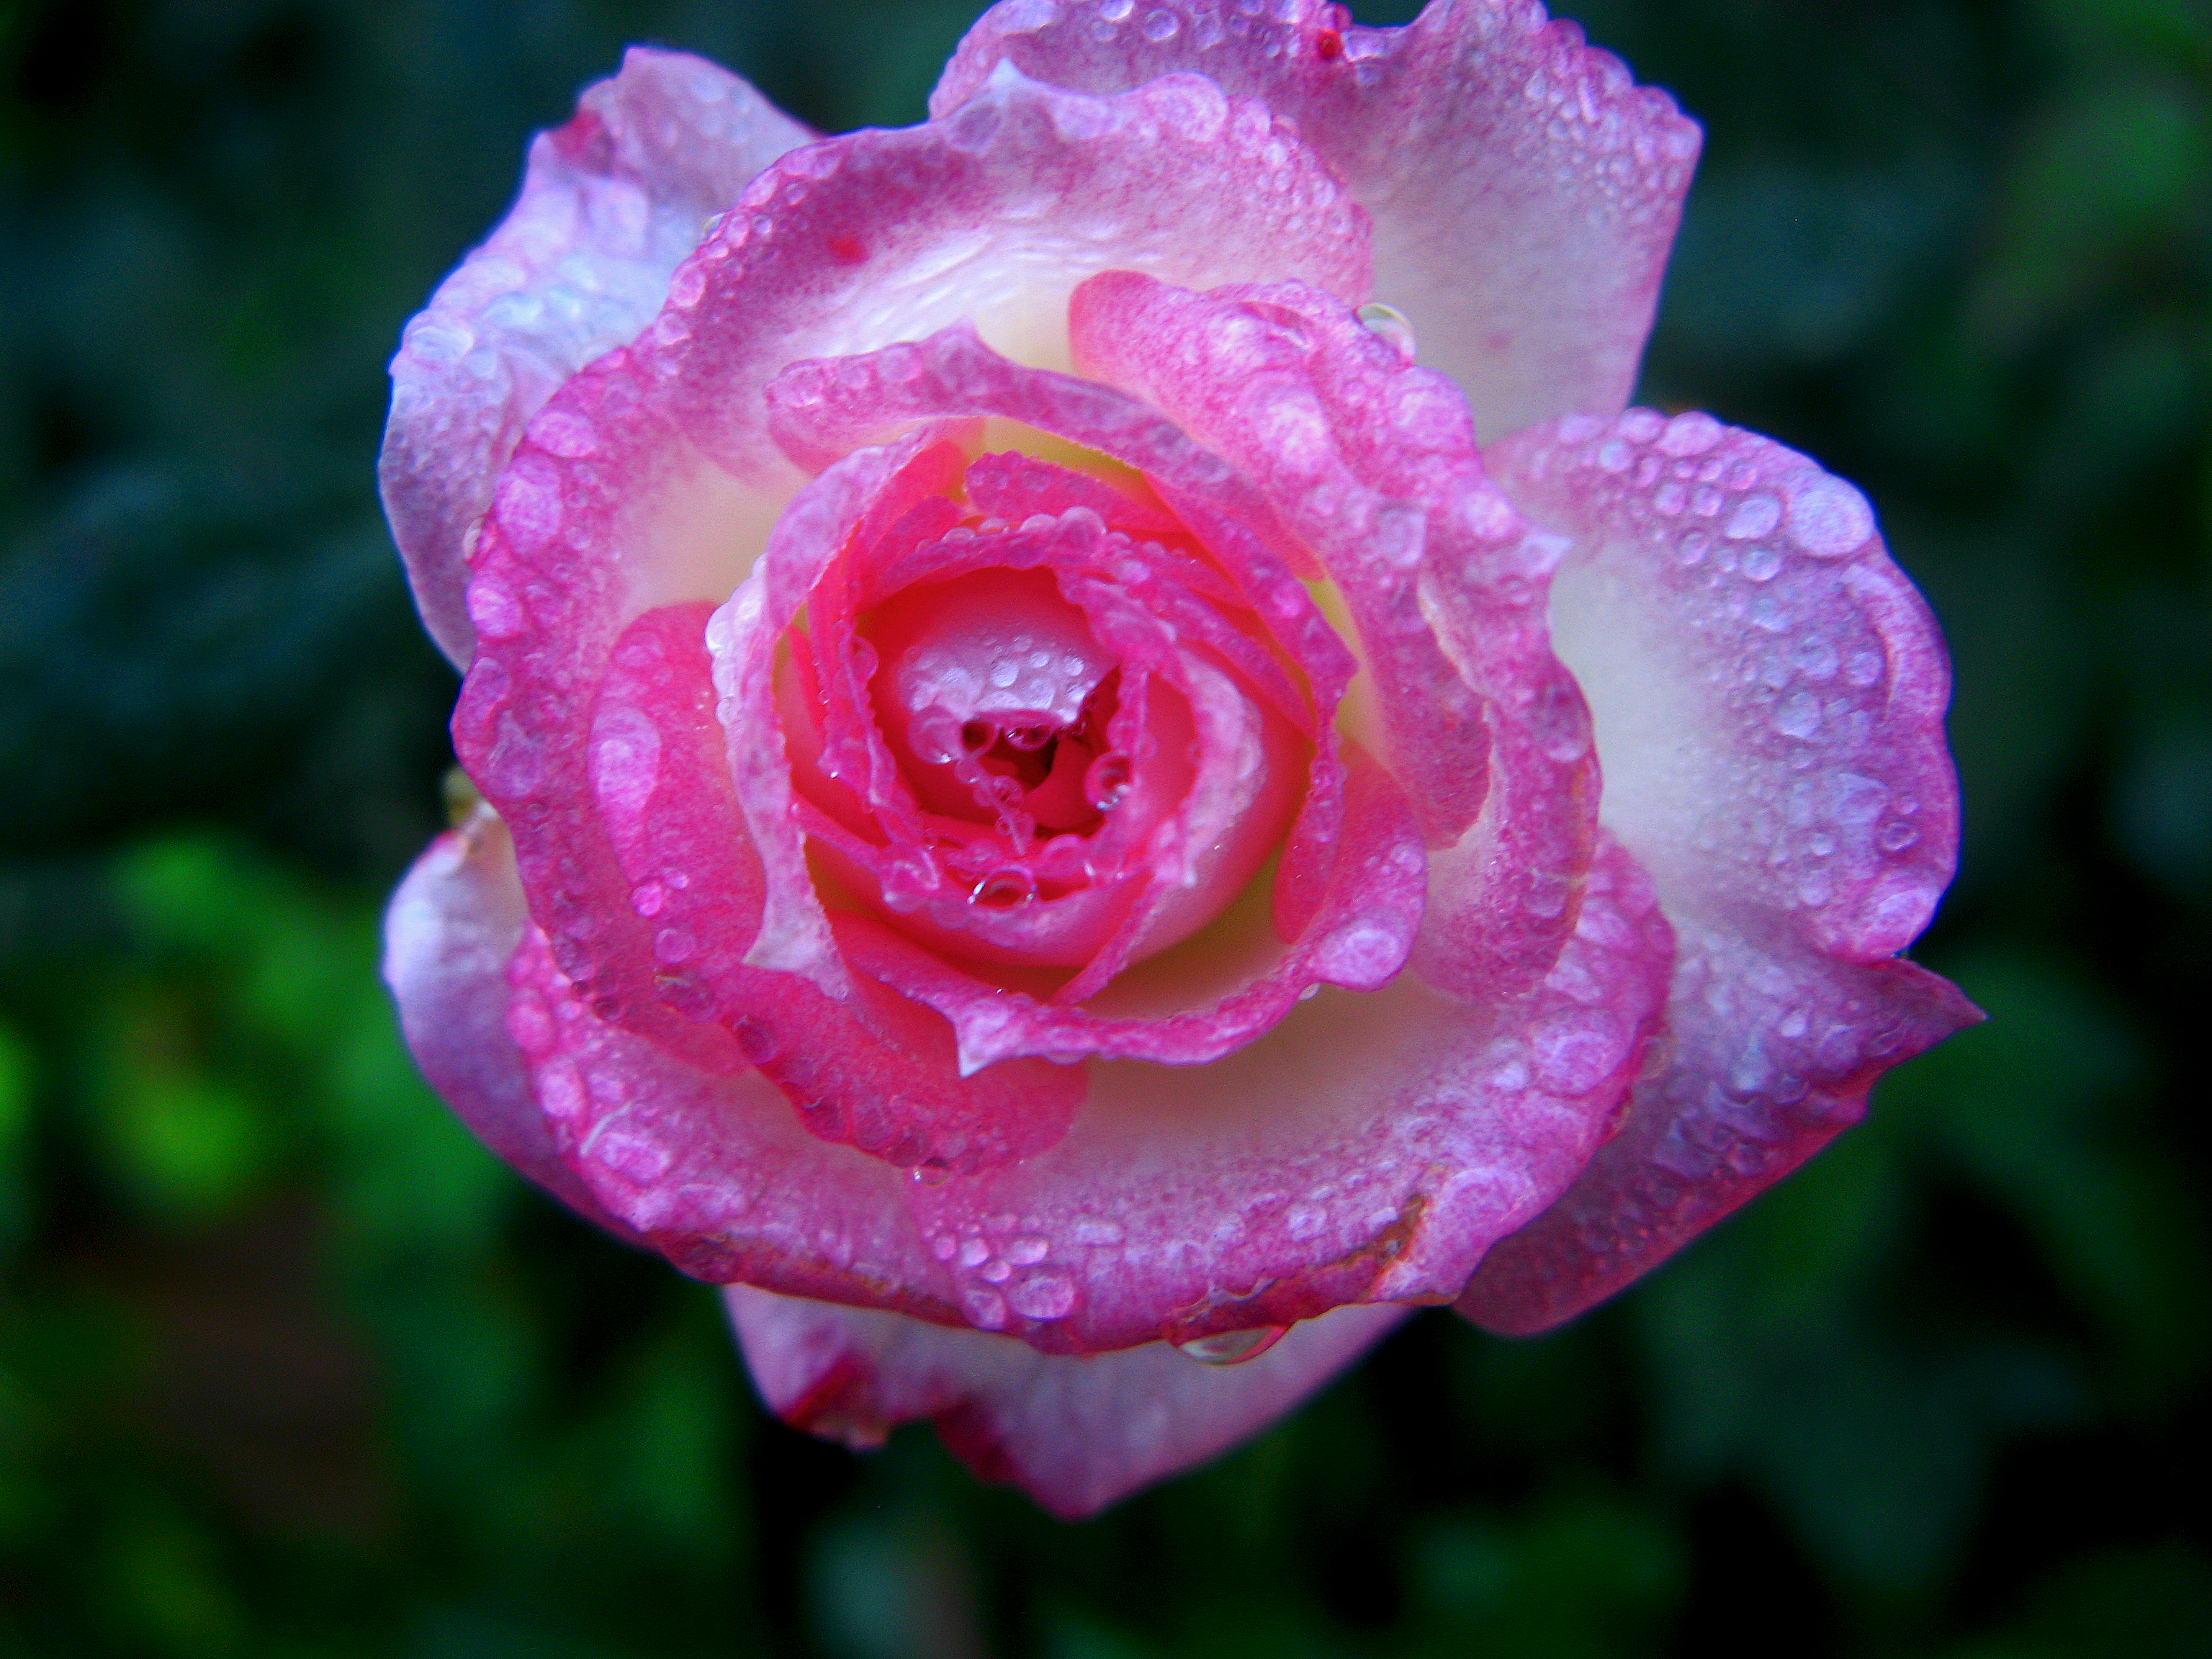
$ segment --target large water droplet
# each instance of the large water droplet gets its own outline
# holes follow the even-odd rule
[[[1133,765],[1129,757],[1120,750],[1109,750],[1097,757],[1086,769],[1084,784],[1085,797],[1094,808],[1103,812],[1115,808],[1127,793],[1133,780]]]
[[[775,1059],[780,1051],[780,1046],[773,1031],[767,1025],[746,1017],[737,1021],[732,1030],[738,1044],[748,1060],[757,1066],[764,1065]]]
[[[957,759],[966,748],[964,728],[956,716],[941,706],[933,705],[917,713],[908,726],[908,744],[916,757],[926,764],[945,764]]]
[[[1009,911],[1035,899],[1037,891],[1035,879],[1027,870],[1018,866],[1004,866],[989,873],[975,884],[970,894],[971,901],[982,908]]]
[[[1417,343],[1413,326],[1404,313],[1387,304],[1370,302],[1359,307],[1357,314],[1361,323],[1372,333],[1393,347],[1403,361],[1411,362],[1416,355]]]
[[[1285,1333],[1287,1327],[1269,1326],[1212,1334],[1175,1345],[1181,1352],[1206,1364],[1227,1365],[1249,1361],[1270,1349]]]
[[[1011,1291],[1009,1299],[1016,1310],[1026,1317],[1048,1321],[1064,1317],[1075,1307],[1078,1290],[1073,1279],[1059,1273],[1042,1273],[1028,1279]]]

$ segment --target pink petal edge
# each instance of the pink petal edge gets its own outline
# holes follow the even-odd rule
[[[569,123],[534,138],[519,199],[491,235],[444,280],[423,311],[410,321],[391,368],[394,392],[379,465],[384,502],[426,627],[456,667],[467,667],[475,636],[463,599],[469,538],[526,424],[568,376],[605,351],[633,337],[662,306],[672,272],[697,244],[705,220],[727,206],[764,166],[814,137],[724,69],[688,54],[633,46],[617,76],[586,88]]]
[[[1467,392],[1485,440],[1559,413],[1615,413],[1631,392],[1701,137],[1664,92],[1637,86],[1619,59],[1586,46],[1578,28],[1526,0],[1437,0],[1404,28],[1352,27],[1342,6],[1307,0],[1267,7],[1217,0],[1005,0],[969,29],[932,96],[932,112],[943,118],[976,94],[1002,62],[1039,81],[1091,93],[1115,92],[1175,71],[1206,74],[1231,96],[1256,96],[1291,123],[1374,221],[1375,295],[1412,319],[1424,363],[1452,375]]]
[[[1923,927],[1955,865],[1958,792],[1942,727],[1949,672],[1933,617],[1887,553],[1860,493],[1793,451],[1696,412],[1668,418],[1638,409],[1612,421],[1572,416],[1516,434],[1486,452],[1494,474],[1525,514],[1574,543],[1553,583],[1554,641],[1588,694],[1607,774],[1601,820],[1644,862],[1680,940],[1662,1066],[1639,1085],[1621,1136],[1602,1149],[1564,1200],[1489,1255],[1457,1305],[1473,1319],[1503,1332],[1543,1329],[1608,1296],[1800,1163],[1864,1112],[1868,1089],[1881,1073],[1980,1017],[1953,986],[1894,956]]]
[[[528,926],[509,838],[495,815],[480,809],[461,826],[436,838],[404,877],[387,910],[383,975],[397,1002],[404,1036],[427,1081],[492,1152],[588,1219],[628,1242],[639,1242],[631,1229],[608,1212],[562,1159],[530,1091],[526,1060],[508,1033],[506,969]]]
[[[1431,983],[1467,1001],[1509,1001],[1544,975],[1573,925],[1595,833],[1597,764],[1580,693],[1552,651],[1542,606],[1559,538],[1534,536],[1485,472],[1464,398],[1444,376],[1414,366],[1333,295],[1291,283],[1191,293],[1130,273],[1109,273],[1077,291],[1071,325],[1082,359],[1109,380],[1141,394],[1239,467],[1321,560],[1350,610],[1380,706],[1388,751],[1431,847],[1426,909],[1413,968]]]
[[[1160,1342],[1091,1357],[1047,1356],[1007,1338],[924,1324],[912,1319],[732,1286],[725,1296],[754,1379],[769,1408],[794,1426],[860,1448],[877,1446],[897,1424],[925,1419],[981,1480],[1016,1486],[1061,1519],[1083,1519],[1144,1486],[1213,1457],[1285,1413],[1381,1339],[1411,1311],[1393,1305],[1344,1307],[1295,1327],[1266,1352],[1232,1366],[1206,1365]]]

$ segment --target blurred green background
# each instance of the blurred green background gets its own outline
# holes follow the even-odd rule
[[[436,821],[453,678],[418,634],[373,495],[372,465],[398,328],[510,198],[525,142],[639,39],[704,52],[823,129],[913,119],[966,10],[931,0],[0,0],[0,1655],[587,1659],[1653,1655],[1759,1643],[1798,1656],[2212,1654],[2206,1115],[2200,1051],[2212,943],[2212,14],[2200,0],[1594,0],[1577,15],[1709,128],[1643,394],[1768,431],[1863,483],[1949,631],[1969,823],[1962,878],[1920,953],[1996,1016],[1884,1085],[1866,1127],[1625,1297],[1556,1335],[1512,1344],[1425,1316],[1309,1408],[1215,1467],[1072,1528],[970,1481],[918,1430],[859,1460],[763,1418],[706,1290],[596,1237],[483,1155],[413,1077],[374,972],[380,901]]]

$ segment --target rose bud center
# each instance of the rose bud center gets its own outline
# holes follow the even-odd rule
[[[882,664],[871,686],[880,725],[919,803],[930,811],[1016,832],[1024,815],[1038,839],[1092,831],[1126,793],[1132,772],[1129,757],[1111,749],[1106,730],[1115,711],[1118,659],[1097,641],[1082,611],[1060,597],[1050,576],[1039,571],[988,570],[904,590],[881,606],[863,629]],[[1005,903],[1010,896],[1003,885],[977,900]]]

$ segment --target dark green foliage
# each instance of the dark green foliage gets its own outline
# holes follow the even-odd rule
[[[0,0],[0,1655],[573,1659],[1547,1656],[1616,1659],[1755,1643],[1792,1654],[1978,1659],[2212,1655],[2212,1571],[2204,1494],[2212,1314],[2202,1048],[2212,902],[2212,15],[2192,0],[1588,0],[1580,19],[1710,131],[1643,397],[1707,408],[1804,449],[1864,485],[1952,639],[1969,838],[1960,884],[1922,952],[1995,1016],[1883,1085],[1869,1124],[1613,1306],[1548,1339],[1507,1344],[1428,1316],[1301,1414],[1215,1466],[1077,1528],[975,1485],[921,1432],[859,1461],[763,1418],[708,1291],[577,1225],[485,1157],[415,1079],[374,973],[380,897],[434,825],[453,678],[417,634],[372,494],[386,357],[402,321],[511,195],[524,141],[638,38],[704,51],[824,129],[912,119],[967,10],[939,1]]]

